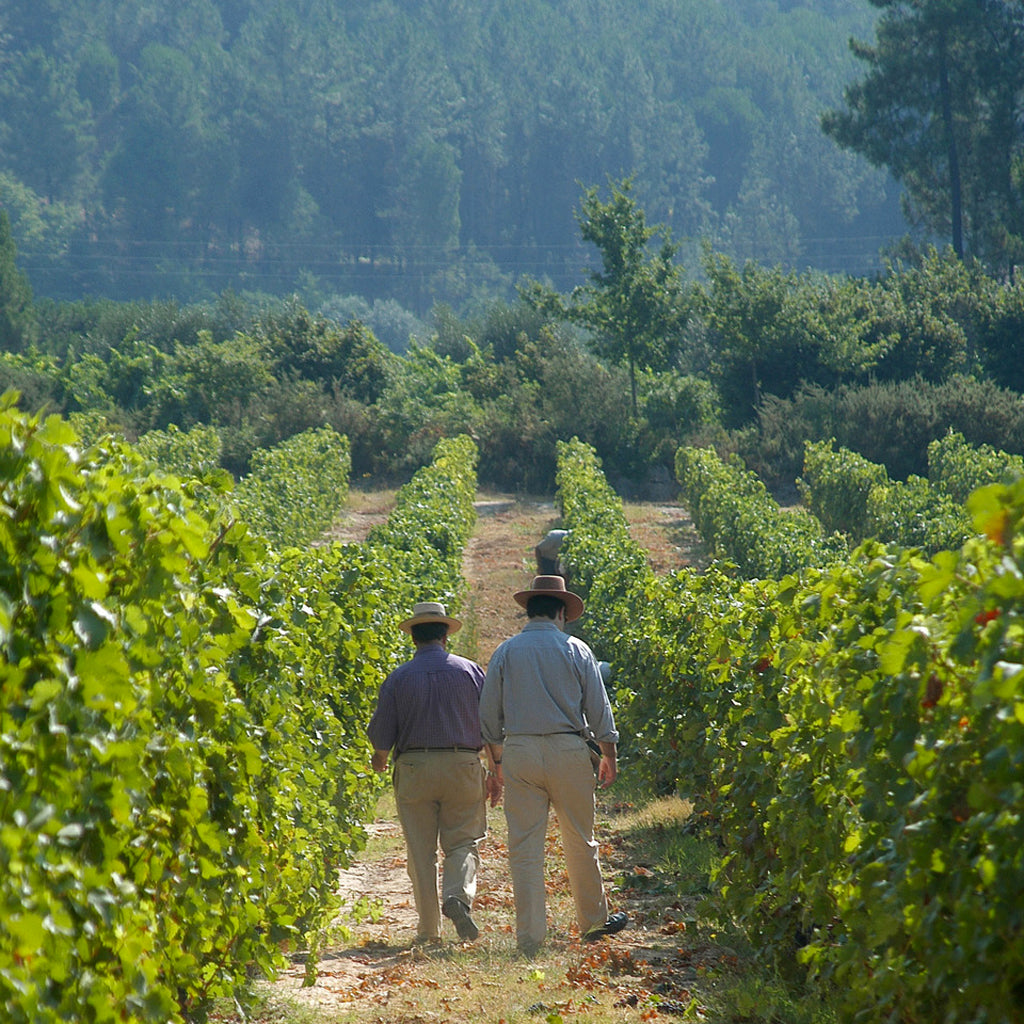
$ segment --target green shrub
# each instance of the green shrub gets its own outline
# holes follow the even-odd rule
[[[702,575],[689,570],[658,578],[649,573],[588,607],[597,617],[618,624],[613,641],[624,768],[695,799],[697,818],[725,852],[713,899],[725,920],[741,926],[761,955],[789,977],[804,975],[842,1003],[845,1020],[1017,1024],[1024,981],[1024,936],[1018,897],[1024,886],[1024,629],[1024,479],[975,491],[970,499],[973,536],[961,547],[926,560],[911,551],[867,542],[842,562],[804,569],[778,580],[741,580],[714,566]],[[614,574],[621,545],[610,544],[605,567],[595,561],[605,524],[574,523],[574,542],[596,553],[591,575]]]
[[[962,434],[952,431],[946,435],[932,442],[928,448],[929,479],[934,486],[955,501],[964,503],[974,490],[991,483],[1008,482],[1016,476],[1024,475],[1024,457],[997,450],[988,445],[974,446],[968,444]]]
[[[312,314],[293,300],[263,312],[253,327],[253,337],[270,358],[275,377],[284,380],[302,379],[315,382],[325,391],[335,386],[364,403],[372,403],[382,394],[392,359],[391,352],[362,324],[355,320],[342,327],[327,317]]]
[[[969,517],[963,504],[932,487],[926,478],[911,476],[905,481],[888,481],[875,486],[869,496],[866,522],[867,536],[908,548],[919,548],[928,555],[944,550],[958,549],[970,533]]]
[[[10,391],[17,392],[20,407],[30,412],[60,412],[63,408],[63,395],[59,383],[59,373],[53,361],[43,356],[0,351],[0,395]]]
[[[184,432],[172,424],[166,431],[151,431],[141,436],[136,443],[136,448],[143,457],[151,460],[165,473],[188,477],[201,478],[216,471],[220,466],[221,441],[215,428],[208,426],[198,426]]]
[[[346,799],[325,815],[325,798],[347,785],[345,742],[337,728],[306,729],[316,703],[310,683],[335,605],[285,579],[277,593],[263,585],[270,555],[240,528],[213,532],[172,478],[162,476],[112,438],[78,456],[74,432],[59,419],[28,420],[2,410],[2,503],[13,515],[0,517],[0,792],[0,963],[0,1000],[8,1020],[177,1021],[202,1018],[211,999],[241,993],[254,966],[269,971],[280,957],[280,943],[321,925],[334,888],[333,872],[361,842],[362,800]],[[289,636],[289,654],[257,625],[276,620],[295,624],[301,606],[304,623]],[[242,673],[240,660],[264,662],[266,673]],[[265,714],[248,698],[261,693]]]
[[[434,598],[456,609],[461,603],[463,587],[461,572],[462,551],[476,521],[475,509],[477,445],[466,435],[440,440],[435,447],[431,463],[421,468],[397,492],[394,507],[386,523],[374,526],[367,537],[366,548],[387,552],[387,557],[400,560],[408,566],[427,565],[427,571],[403,570],[409,578],[429,583]],[[422,596],[413,596],[410,601],[423,600]]]
[[[905,479],[911,475],[928,475],[928,445],[954,429],[973,445],[991,445],[1013,454],[1024,454],[1024,405],[1019,394],[991,383],[964,376],[937,384],[919,380],[856,387],[844,386],[830,392],[820,387],[805,387],[789,400],[768,398],[758,407],[759,429],[740,449],[748,465],[772,468],[781,475],[785,471],[792,480],[801,470],[805,441],[821,442],[833,437],[837,444],[885,467],[891,479]]]
[[[620,498],[607,482],[594,449],[574,437],[570,442],[558,442],[556,447],[558,462],[556,499],[564,526],[570,531],[560,551],[560,558],[569,568],[573,585],[582,595],[606,607],[618,608],[625,596],[641,585],[650,572],[645,551],[631,538]],[[609,640],[619,627],[615,621],[597,617],[582,624],[588,636],[600,645],[611,648]]]
[[[777,578],[804,566],[824,564],[845,553],[845,542],[836,534],[827,535],[820,522],[805,507],[783,512],[757,476],[746,469],[735,455],[724,461],[712,449],[683,447],[676,454],[676,476],[681,486],[683,500],[690,509],[694,524],[704,542],[717,557],[733,563],[744,576]]]
[[[929,249],[918,266],[896,267],[878,283],[873,310],[877,334],[887,340],[874,371],[880,380],[905,381],[915,377],[937,382],[975,372],[979,339],[986,309],[993,304],[997,283],[985,274],[979,261],[959,259],[949,247],[943,251]]]
[[[379,546],[338,545],[277,553],[242,524],[211,523],[198,514],[187,493],[112,435],[85,451],[67,422],[24,417],[6,400],[0,414],[0,548],[0,1003],[10,1024],[87,1019],[93,1023],[202,1021],[218,997],[244,1002],[253,977],[272,974],[288,945],[315,949],[318,933],[336,913],[337,872],[366,841],[362,824],[376,793],[365,728],[380,682],[408,651],[397,620],[422,594],[457,592],[458,558],[449,546],[420,548],[414,561]],[[459,501],[429,502],[415,486],[400,513],[404,533],[426,536],[438,513],[471,523],[474,447],[466,437],[442,449],[429,473],[436,494],[459,494]]]
[[[253,454],[251,474],[240,481],[233,496],[232,506],[239,516],[278,547],[302,546],[318,538],[338,516],[347,499],[351,466],[348,441],[328,426],[296,435],[272,449],[258,450]]]
[[[808,443],[803,476],[798,482],[806,504],[828,528],[839,530],[856,543],[870,538],[904,547],[919,548],[928,553],[960,547],[969,533],[969,520],[963,504],[924,478],[911,475],[906,481],[890,481],[884,467],[843,448],[834,451],[833,441],[823,444]]]
[[[871,535],[868,523],[868,506],[872,488],[888,480],[885,468],[846,449],[834,450],[834,440],[818,443],[806,442],[802,477],[796,481],[805,505],[821,522],[825,529],[842,533],[858,541]]]
[[[979,343],[980,354],[988,376],[1000,387],[1009,389],[1019,394],[1024,392],[1024,362],[1020,357],[1024,340],[1024,283],[1018,274],[1013,284],[1001,286],[996,292],[995,301],[986,308]]]

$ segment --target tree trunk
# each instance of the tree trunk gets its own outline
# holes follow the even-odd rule
[[[951,90],[949,78],[946,32],[942,29],[939,36],[939,80],[942,115],[947,138],[947,155],[950,190],[950,203],[952,246],[958,258],[962,260],[964,255],[962,213],[962,189],[958,151],[954,129]]]

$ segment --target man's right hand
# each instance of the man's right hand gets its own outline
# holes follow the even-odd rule
[[[599,788],[605,788],[613,784],[617,776],[617,744],[609,742],[599,742],[601,757],[598,768],[597,779]]]

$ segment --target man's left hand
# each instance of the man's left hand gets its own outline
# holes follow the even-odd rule
[[[486,779],[485,788],[486,794],[489,799],[491,808],[496,807],[500,800],[503,790],[503,780],[496,775],[489,773]]]

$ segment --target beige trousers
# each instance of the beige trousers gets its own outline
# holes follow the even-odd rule
[[[571,733],[541,736],[514,735],[506,737],[502,754],[505,785],[504,803],[508,829],[508,848],[516,915],[516,937],[519,948],[531,950],[542,944],[546,934],[546,897],[544,875],[545,843],[549,812],[552,807],[557,815],[580,935],[605,923],[608,913],[594,832],[596,783],[589,750],[582,738]]]
[[[441,901],[453,895],[470,907],[476,892],[476,878],[479,865],[479,842],[486,835],[485,771],[478,754],[472,751],[406,751],[397,758],[393,778],[398,816],[406,842],[408,870],[419,920],[417,932],[419,939],[439,938],[441,934],[441,918],[438,894],[438,847],[443,853]]]

